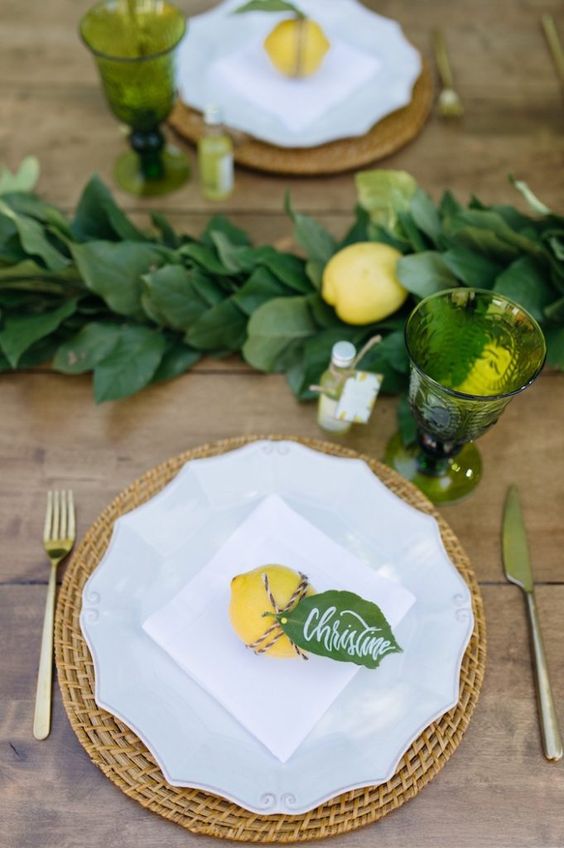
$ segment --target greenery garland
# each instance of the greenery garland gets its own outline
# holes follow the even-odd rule
[[[190,369],[204,354],[219,357],[237,352],[253,367],[265,372],[284,372],[295,395],[302,400],[312,397],[309,389],[327,365],[334,341],[347,338],[359,346],[377,332],[384,340],[365,357],[362,368],[384,373],[384,391],[397,394],[406,388],[409,367],[403,339],[403,324],[415,300],[443,288],[465,284],[494,289],[518,301],[542,323],[548,342],[548,364],[564,370],[564,219],[541,205],[524,184],[515,183],[538,214],[533,218],[510,206],[486,206],[473,197],[465,207],[446,191],[437,206],[406,172],[377,170],[356,174],[358,201],[353,225],[341,240],[336,240],[318,221],[293,210],[288,197],[285,205],[293,224],[294,239],[306,258],[268,246],[253,246],[246,233],[219,214],[211,217],[199,239],[177,233],[163,214],[151,214],[153,232],[141,230],[121,211],[100,179],[94,176],[84,189],[72,220],[32,192],[39,170],[35,159],[27,159],[16,174],[0,172],[0,370],[26,369],[49,361],[53,369],[70,375],[92,371],[96,402],[123,398],[154,382],[174,377]],[[355,327],[341,321],[319,295],[324,265],[342,247],[363,240],[390,244],[403,254],[398,264],[398,277],[412,295],[400,310],[380,323]]]

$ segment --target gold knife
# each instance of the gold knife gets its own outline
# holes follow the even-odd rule
[[[506,498],[503,521],[502,540],[503,558],[506,577],[511,582],[519,586],[525,593],[530,624],[540,724],[544,753],[546,758],[551,761],[561,760],[563,753],[562,740],[549,677],[534,591],[534,585],[524,524],[520,504],[518,491],[515,486],[510,486]]]

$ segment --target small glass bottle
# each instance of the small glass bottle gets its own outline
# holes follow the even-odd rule
[[[221,113],[220,109],[213,104],[205,108],[204,119],[206,126],[204,136],[198,141],[198,161],[202,193],[207,199],[220,200],[226,199],[232,193],[234,184],[233,145],[232,141],[222,124]]]
[[[347,341],[340,341],[333,345],[330,366],[322,375],[319,384],[322,391],[319,396],[318,409],[318,423],[321,428],[329,432],[343,434],[349,431],[352,426],[351,422],[341,421],[336,418],[336,410],[347,379],[353,372],[353,365],[356,355],[355,345]]]

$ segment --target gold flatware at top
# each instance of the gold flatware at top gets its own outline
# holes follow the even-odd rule
[[[504,511],[502,537],[503,559],[507,579],[521,588],[525,594],[530,624],[541,732],[544,754],[548,760],[557,761],[562,758],[563,748],[554,701],[552,693],[534,591],[534,584],[526,536],[517,487],[511,486],[508,491]]]
[[[564,52],[561,45],[559,37],[553,17],[548,14],[541,16],[541,23],[556,69],[558,75],[562,84],[564,84]]]
[[[441,29],[435,29],[432,34],[433,49],[437,66],[443,87],[439,95],[438,104],[438,111],[441,116],[447,118],[457,118],[463,115],[463,106],[460,97],[454,88],[454,82],[447,49],[446,40]]]
[[[42,740],[49,735],[51,723],[51,705],[53,646],[53,635],[57,566],[71,552],[75,539],[75,511],[72,491],[48,491],[43,541],[45,550],[50,561],[50,572],[45,609],[37,684],[33,731],[35,739]]]

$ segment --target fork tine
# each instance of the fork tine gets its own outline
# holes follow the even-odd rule
[[[73,494],[73,490],[68,490],[67,494],[68,498],[68,538],[74,540],[75,536],[75,512]]]
[[[51,532],[51,539],[60,539],[59,527],[60,528],[60,490],[55,490],[53,494],[53,522]]]
[[[44,533],[43,537],[45,543],[50,539],[53,511],[53,492],[48,490],[47,497],[47,504],[45,516]]]
[[[67,536],[67,516],[68,512],[67,501],[67,493],[64,489],[60,493],[60,509],[61,507],[60,517],[59,538],[64,540]]]

